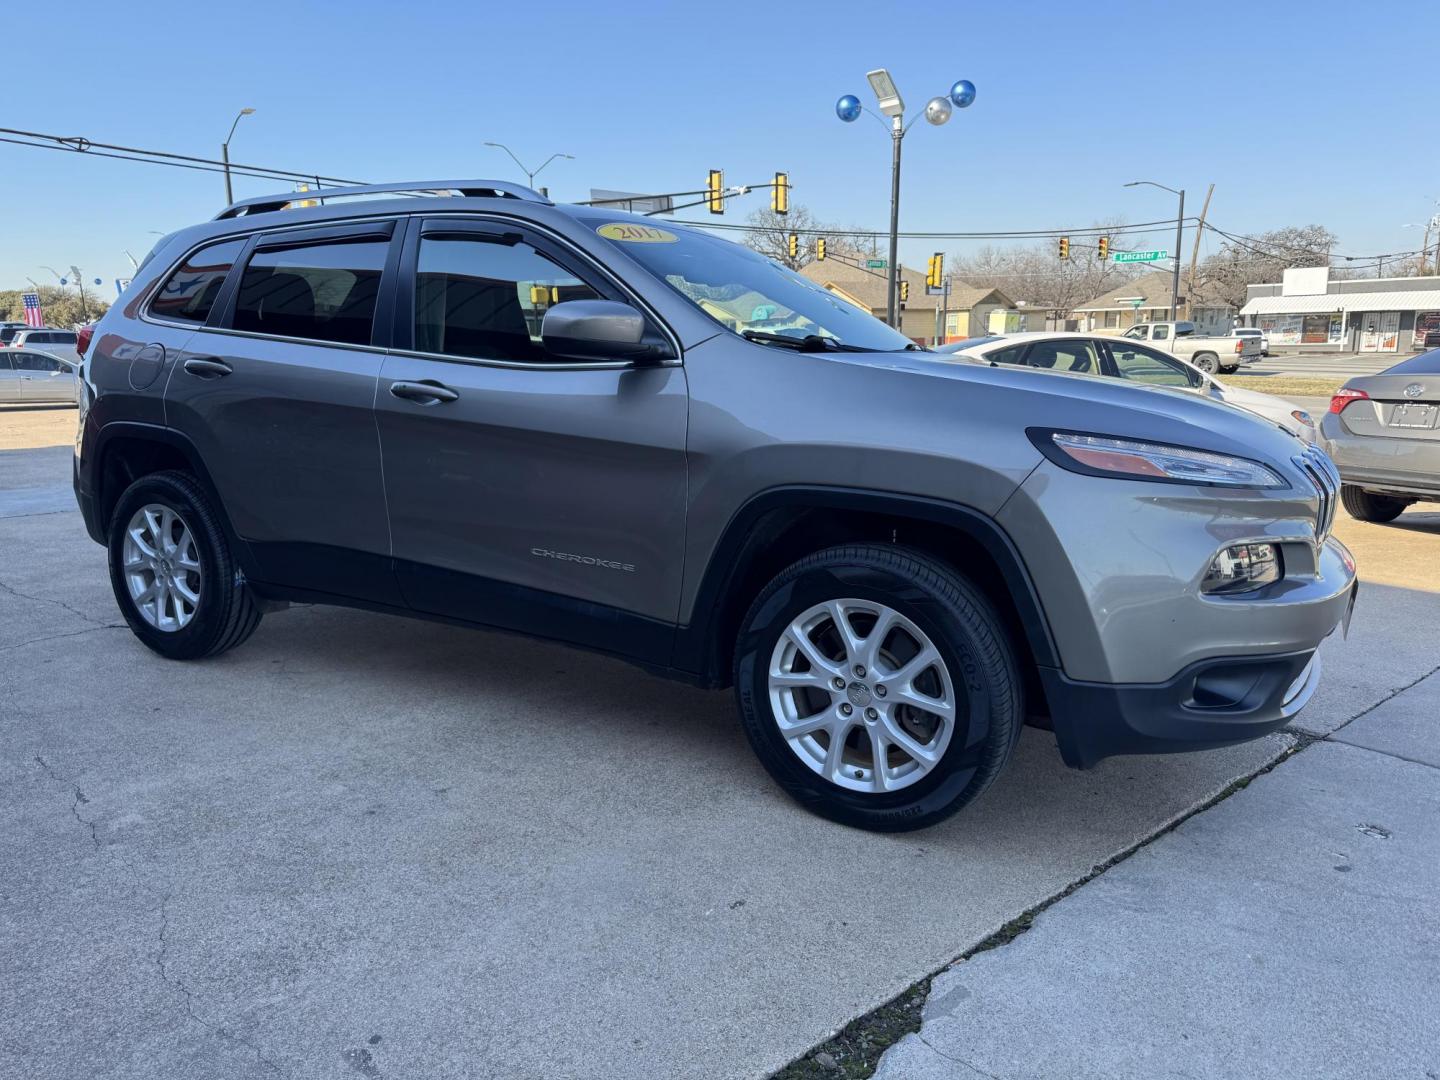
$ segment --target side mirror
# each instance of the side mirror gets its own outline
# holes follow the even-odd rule
[[[543,316],[541,328],[542,342],[547,351],[556,356],[585,360],[632,360],[652,356],[652,346],[644,343],[645,323],[644,316],[631,305],[609,300],[570,300],[551,306]]]

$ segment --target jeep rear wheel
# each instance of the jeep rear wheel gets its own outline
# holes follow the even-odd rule
[[[171,659],[191,659],[217,654],[246,641],[262,617],[255,599],[238,572],[217,515],[202,487],[188,474],[171,471],[145,475],[130,485],[116,503],[108,535],[110,574],[117,603],[133,633],[152,650]]]
[[[1365,522],[1384,523],[1392,521],[1411,504],[1411,500],[1369,492],[1355,485],[1341,485],[1341,500],[1346,510],[1352,517]]]
[[[745,619],[737,646],[735,682],[742,723],[762,763],[781,786],[808,809],[839,822],[872,830],[899,831],[929,826],[956,812],[988,787],[1008,759],[1022,725],[1021,683],[1014,654],[999,618],[987,600],[951,568],[919,552],[896,547],[861,545],[824,550],[787,568],[762,591]]]

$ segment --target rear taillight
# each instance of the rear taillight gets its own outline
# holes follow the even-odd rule
[[[84,356],[91,342],[95,328],[95,324],[89,324],[80,328],[77,333],[77,341],[76,350],[79,355]]]
[[[1369,400],[1368,392],[1360,389],[1342,388],[1332,396],[1329,408],[1330,414],[1340,414],[1351,402],[1364,399]]]

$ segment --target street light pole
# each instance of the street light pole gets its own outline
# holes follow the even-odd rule
[[[892,183],[886,306],[888,325],[899,327],[898,296],[900,273],[898,258],[899,208],[902,142],[908,128],[904,121],[904,104],[887,69],[877,69],[867,73],[867,79],[876,95],[880,113],[890,118],[889,129],[892,141]],[[934,97],[925,105],[924,116],[931,125],[940,126],[949,120],[953,108],[967,108],[975,99],[975,87],[969,80],[959,80],[953,84],[948,95]],[[848,123],[858,118],[862,112],[869,112],[854,94],[846,94],[836,102],[836,115],[842,121]]]
[[[1176,321],[1178,313],[1178,305],[1180,270],[1180,253],[1183,242],[1183,229],[1185,194],[1183,189],[1178,190],[1156,182],[1146,180],[1125,183],[1124,187],[1130,187],[1143,185],[1156,187],[1177,195],[1179,200],[1176,224],[1175,252],[1173,252],[1174,264],[1172,280],[1172,293],[1170,307],[1170,321]]]
[[[899,276],[898,252],[899,209],[902,141],[905,133],[902,116],[897,115],[892,118],[892,181],[889,246],[889,272],[887,276],[887,322],[893,327],[898,327],[897,297]]]
[[[574,161],[573,155],[558,152],[553,154],[543,162],[540,166],[533,170],[528,169],[522,161],[506,145],[496,142],[486,141],[484,145],[502,150],[507,153],[516,164],[527,176],[527,186],[534,188],[534,179],[549,164],[557,158],[561,158]]]
[[[224,175],[227,206],[233,202],[232,180],[228,150],[228,146],[242,117],[253,114],[256,110],[251,107],[244,107],[238,113],[226,138],[222,144],[222,159]]]

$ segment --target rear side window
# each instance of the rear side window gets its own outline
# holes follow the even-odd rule
[[[31,352],[25,352],[14,355],[13,359],[16,369],[23,371],[53,371],[62,370],[62,366],[59,361],[51,357]]]
[[[369,345],[377,296],[389,241],[334,242],[256,252],[244,269],[232,324],[235,330],[335,343]]]
[[[206,246],[193,253],[172,273],[151,303],[150,312],[157,317],[203,324],[208,318],[225,279],[235,261],[243,250],[246,240],[241,238]]]

